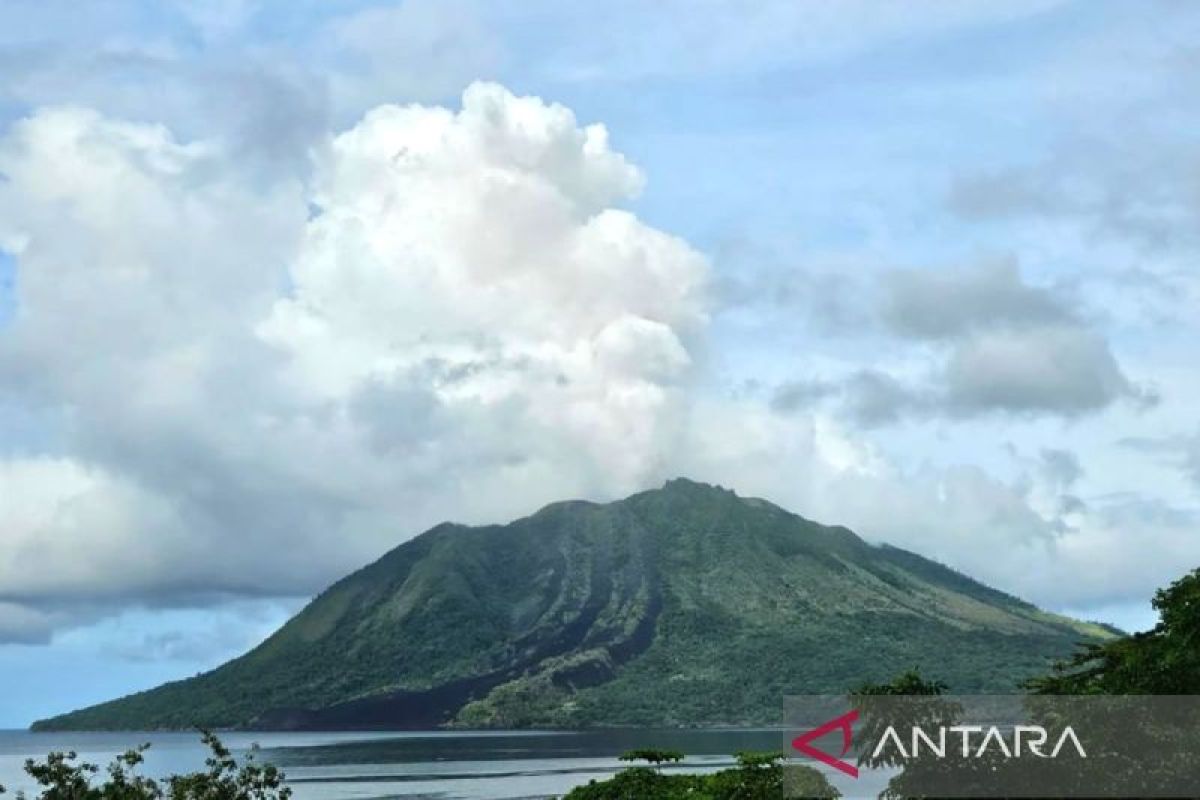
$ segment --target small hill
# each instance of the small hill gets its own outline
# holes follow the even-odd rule
[[[839,692],[865,681],[882,681],[915,666],[963,691],[1007,691],[1071,653],[1077,642],[1109,638],[1109,631],[1045,612],[909,551],[867,543],[846,528],[820,525],[760,499],[745,498],[718,487],[680,479],[607,505],[578,501],[556,503],[511,524],[476,527],[440,524],[330,587],[260,646],[209,673],[36,723],[35,729],[150,729],[191,727],[293,729],[421,728],[444,725],[475,727],[752,724],[777,722],[784,694]]]

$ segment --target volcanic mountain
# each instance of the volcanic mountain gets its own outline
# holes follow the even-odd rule
[[[191,727],[289,729],[751,724],[777,722],[785,694],[838,692],[915,667],[961,692],[1010,690],[1073,650],[1076,643],[1111,636],[1106,628],[1058,617],[906,550],[868,543],[847,529],[816,524],[769,502],[679,478],[662,487],[607,504],[573,501],[557,503],[507,525],[475,527],[441,523],[331,586],[260,646],[208,673],[40,722],[37,729],[150,729]]]

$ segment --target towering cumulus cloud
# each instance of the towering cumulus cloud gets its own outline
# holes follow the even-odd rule
[[[436,107],[380,107],[318,150],[312,176],[263,185],[241,174],[219,142],[180,143],[164,128],[116,122],[82,109],[43,110],[15,126],[0,148],[0,243],[18,258],[17,309],[0,342],[5,401],[32,414],[30,455],[9,456],[3,465],[0,635],[34,639],[65,604],[113,605],[137,599],[187,603],[225,594],[309,593],[388,545],[447,515],[471,520],[508,516],[562,496],[626,492],[656,479],[672,447],[693,357],[688,347],[705,325],[706,261],[683,242],[647,226],[618,206],[640,190],[642,174],[609,146],[603,126],[580,127],[568,109],[481,83],[467,89],[459,112]]]
[[[563,469],[562,459],[592,463],[605,480],[632,487],[647,479],[645,466],[662,446],[661,431],[692,360],[684,343],[705,322],[702,292],[708,266],[687,244],[646,226],[614,205],[633,196],[641,186],[641,174],[609,147],[603,126],[579,127],[568,109],[514,96],[498,85],[476,84],[466,91],[461,112],[415,107],[382,106],[333,142],[318,170],[313,213],[292,276],[293,288],[258,328],[262,338],[286,353],[292,365],[288,377],[304,398],[345,403],[348,423],[378,452],[431,458],[444,474],[471,475],[478,469],[518,490],[525,482],[551,479]],[[388,398],[403,399],[406,420],[397,419]]]

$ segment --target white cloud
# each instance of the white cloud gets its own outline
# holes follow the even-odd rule
[[[1039,326],[1024,330],[992,331],[966,339],[952,353],[944,370],[948,405],[955,413],[973,413],[990,410],[1017,412],[1047,412],[1070,415],[1098,410],[1123,397],[1137,397],[1138,393],[1124,375],[1103,338],[1077,326]]]
[[[73,618],[69,615],[59,615],[20,603],[0,602],[0,643],[41,644],[48,643],[55,628],[66,625],[79,624],[82,620],[77,617]]]
[[[838,401],[844,416],[866,427],[897,423],[906,419],[942,416],[964,418],[996,413],[1027,416],[1048,415],[1071,418],[1102,410],[1123,399],[1144,410],[1159,401],[1154,390],[1134,385],[1125,374],[1100,329],[1073,306],[1064,293],[1026,283],[1012,259],[957,268],[888,270],[880,278],[879,317],[885,330],[936,364],[922,376],[900,378],[892,371],[858,367],[836,379],[811,379],[786,382],[776,388],[774,402],[781,410]],[[860,326],[849,326],[854,332],[863,333]]]
[[[1085,503],[1066,493],[1056,477],[1023,474],[1013,481],[1002,481],[975,466],[961,465],[940,469],[929,467],[907,472],[887,468],[873,473],[850,469],[831,476],[805,505],[814,517],[843,523],[873,540],[891,543],[939,560],[992,585],[1047,607],[1083,609],[1139,603],[1182,572],[1181,564],[1200,564],[1200,512],[1136,498],[1094,498]],[[786,501],[787,493],[773,495]]]
[[[1015,260],[1005,259],[955,269],[893,270],[882,275],[883,295],[880,313],[887,326],[898,335],[916,339],[952,340],[975,331],[1006,327],[1055,324],[1071,321],[1073,316],[1064,301],[1047,288],[1028,285],[1023,279]]]
[[[581,126],[568,109],[477,83],[463,95],[462,108],[381,106],[316,149],[312,174],[248,176],[228,141],[181,142],[167,127],[121,122],[78,108],[42,109],[14,127],[0,145],[0,239],[18,255],[17,314],[0,336],[0,376],[9,401],[52,418],[51,454],[5,456],[0,504],[0,637],[30,639],[82,618],[84,606],[193,605],[218,597],[309,593],[442,518],[496,522],[568,496],[614,497],[683,473],[767,496],[803,513],[928,553],[1045,603],[1108,599],[1107,572],[1136,541],[1111,537],[1101,522],[1075,523],[974,467],[903,471],[870,443],[818,414],[780,415],[751,401],[725,400],[703,390],[710,268],[702,254],[621,207],[641,190],[642,173],[610,148],[603,126]],[[1169,556],[1138,552],[1146,566],[1121,589],[1140,598],[1185,549],[1176,527],[1160,526],[1156,543],[1178,545]],[[1073,565],[1094,570],[1077,588],[1062,578]],[[1084,559],[1090,536],[1105,544],[1098,562]],[[1057,565],[1028,579],[1030,558]]]
[[[84,585],[92,596],[146,589],[144,585],[130,587],[146,569],[159,572],[170,564],[155,563],[162,551],[177,551],[187,544],[169,509],[159,498],[96,470],[89,470],[70,460],[45,458],[9,461],[0,464],[0,474],[5,490],[0,499],[0,523],[5,533],[0,575],[5,596],[12,598],[59,598]]]
[[[291,594],[310,591],[444,516],[489,522],[568,495],[631,492],[656,478],[679,430],[675,420],[693,364],[688,345],[705,327],[707,264],[693,249],[614,206],[639,191],[642,175],[609,147],[602,126],[579,127],[569,110],[481,83],[464,94],[463,109],[380,107],[323,149],[309,196],[298,181],[240,181],[236,162],[215,142],[180,143],[163,127],[116,122],[80,109],[46,109],[17,125],[0,146],[0,197],[5,241],[19,242],[18,310],[0,342],[0,371],[14,403],[54,411],[60,443],[57,457],[8,459],[7,536],[0,548],[5,599],[48,605],[66,598],[173,602],[225,593]]]
[[[476,84],[465,93],[461,113],[421,107],[381,107],[335,141],[317,175],[314,199],[321,212],[310,224],[292,274],[292,296],[278,302],[258,332],[289,358],[291,385],[317,402],[346,402],[367,382],[391,386],[425,382],[433,408],[453,421],[455,446],[439,455],[451,459],[462,479],[486,465],[518,482],[529,475],[558,472],[558,459],[591,462],[603,487],[636,487],[644,480],[664,422],[680,399],[674,386],[691,363],[684,344],[704,323],[706,262],[683,242],[646,226],[611,205],[633,195],[641,186],[641,174],[610,149],[602,126],[578,127],[568,109],[514,96],[496,85]],[[464,427],[487,412],[505,421],[500,429],[464,433]]]

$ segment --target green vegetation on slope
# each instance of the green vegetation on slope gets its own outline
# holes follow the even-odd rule
[[[703,484],[679,480],[610,504],[562,502],[507,525],[472,528],[444,523],[332,586],[258,648],[210,673],[39,723],[37,728],[183,728],[188,726],[298,728],[478,726],[761,723],[777,721],[784,693],[840,691],[914,666],[931,665],[962,690],[1009,690],[1068,654],[1079,640],[1099,641],[1112,635],[1101,628],[1056,617],[910,552],[868,544],[844,528],[820,526],[766,502]]]

